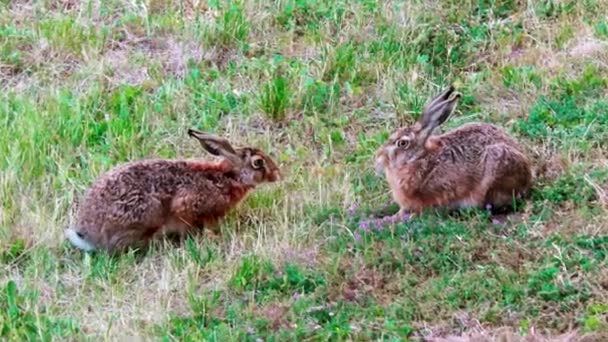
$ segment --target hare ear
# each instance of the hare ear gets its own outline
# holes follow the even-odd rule
[[[419,138],[424,141],[425,141],[437,127],[444,123],[453,112],[461,96],[461,94],[457,92],[453,92],[453,86],[431,102],[427,107],[423,113],[419,123],[420,125],[420,129]]]
[[[423,110],[423,117],[428,113],[432,111],[433,111],[434,107],[438,105],[440,103],[448,99],[453,92],[454,92],[455,88],[453,85],[451,85],[441,93],[435,97],[430,101],[426,104]]]
[[[227,140],[219,137],[201,132],[193,129],[188,129],[188,135],[195,138],[199,141],[203,148],[211,154],[215,156],[221,156],[226,158],[232,161],[236,160],[240,160],[236,151]]]

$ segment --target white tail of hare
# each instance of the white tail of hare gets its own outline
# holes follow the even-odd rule
[[[389,139],[375,154],[376,170],[385,174],[394,199],[399,205],[401,215],[407,212],[418,213],[428,207],[447,207],[451,208],[491,206],[495,208],[503,208],[512,204],[514,199],[527,195],[532,182],[532,176],[530,162],[517,142],[497,126],[485,123],[469,123],[449,132],[439,135],[432,134],[437,127],[446,121],[455,108],[461,96],[450,86],[426,105],[418,122],[411,126],[398,129],[391,135]]]
[[[176,233],[182,236],[187,233],[200,227],[214,224],[241,201],[256,185],[266,182],[275,182],[281,178],[279,169],[271,158],[258,149],[253,147],[233,148],[227,140],[190,129],[188,134],[198,140],[208,153],[224,158],[216,163],[199,160],[166,160],[158,159],[137,161],[121,165],[103,174],[87,192],[83,202],[78,211],[75,226],[66,230],[66,235],[72,244],[83,250],[104,249],[110,251],[119,251],[131,247],[145,247],[152,238],[165,233]]]

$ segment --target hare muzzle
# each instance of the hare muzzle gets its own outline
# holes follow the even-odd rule
[[[397,156],[396,155],[398,151],[397,152],[397,147],[396,147],[392,145],[387,147],[387,156],[389,165],[391,168],[395,168],[399,166],[400,165],[396,165],[397,161],[396,162]]]
[[[269,178],[270,182],[275,182],[280,181],[284,178],[279,170],[274,170],[276,171],[272,172]]]
[[[388,160],[386,152],[384,148],[378,150],[375,156],[375,163],[374,168],[377,175],[382,175],[384,174],[384,170]]]

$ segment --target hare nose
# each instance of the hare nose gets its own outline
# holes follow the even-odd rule
[[[275,170],[272,174],[272,180],[275,181],[279,181],[283,179],[281,172],[279,170]]]

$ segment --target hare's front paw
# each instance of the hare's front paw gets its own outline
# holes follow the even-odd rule
[[[165,234],[165,236],[166,240],[170,243],[175,246],[182,246],[187,238],[187,234],[178,232],[169,232]]]
[[[413,218],[413,217],[422,215],[423,211],[423,208],[401,208],[397,215],[401,216],[402,218],[407,219]]]

